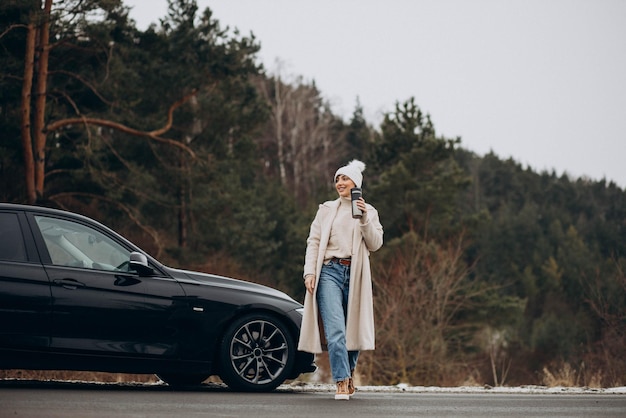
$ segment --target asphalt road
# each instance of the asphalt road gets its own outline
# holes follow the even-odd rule
[[[206,385],[200,389],[174,390],[166,386],[143,385],[131,386],[108,384],[2,381],[0,385],[0,417],[82,417],[174,417],[178,418],[199,417],[372,417],[380,418],[393,417],[626,417],[626,394],[535,394],[417,393],[359,392],[349,401],[334,401],[332,391],[308,392],[285,390],[262,394],[249,394],[232,392],[222,387]]]

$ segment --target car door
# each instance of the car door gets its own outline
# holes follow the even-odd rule
[[[183,309],[184,292],[178,282],[157,271],[153,277],[141,277],[129,269],[130,249],[104,230],[80,220],[40,215],[32,215],[32,222],[40,236],[38,241],[44,255],[44,266],[51,283],[52,305],[52,318],[50,348],[56,351],[68,351],[102,355],[161,356],[171,357],[177,355],[179,331]]]
[[[0,211],[0,348],[8,348],[34,350],[46,348],[49,343],[49,332],[51,316],[51,297],[50,284],[44,268],[40,263],[23,213],[19,211]]]

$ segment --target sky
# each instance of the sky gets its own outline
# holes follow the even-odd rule
[[[385,113],[393,112],[396,104],[413,98],[423,112],[429,114],[438,134],[447,138],[461,137],[461,146],[481,156],[493,151],[501,160],[509,158],[537,172],[554,171],[558,175],[567,174],[572,180],[582,177],[596,181],[604,179],[626,189],[626,0],[196,0],[201,12],[208,6],[222,27],[229,26],[247,37],[252,32],[262,47],[257,57],[271,75],[280,73],[285,81],[303,77],[303,81],[315,83],[335,114],[349,120],[359,101],[369,122],[378,129]],[[167,0],[124,0],[139,28],[144,29],[167,14]]]

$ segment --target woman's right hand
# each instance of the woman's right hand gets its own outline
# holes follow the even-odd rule
[[[313,295],[313,293],[315,286],[315,276],[311,274],[310,274],[305,277],[304,281],[305,287],[310,294]]]

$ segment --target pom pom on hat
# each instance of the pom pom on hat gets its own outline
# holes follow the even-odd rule
[[[363,162],[355,159],[351,161],[345,166],[338,169],[335,174],[334,179],[336,181],[338,175],[344,174],[351,179],[355,183],[356,187],[361,187],[363,178],[362,172],[365,170],[366,166]]]

